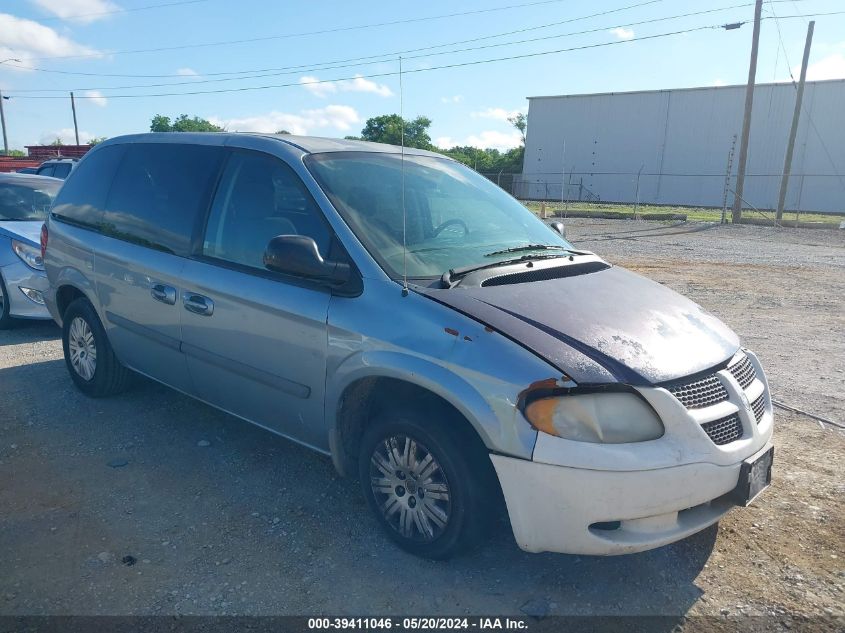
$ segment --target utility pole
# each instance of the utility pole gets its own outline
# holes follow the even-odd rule
[[[742,205],[747,158],[754,90],[756,75],[761,16],[763,0],[756,0],[751,52],[742,131],[741,138],[735,197],[732,213],[732,222],[739,222],[741,218]]]
[[[4,151],[4,155],[7,156],[9,155],[9,150],[8,146],[6,126],[3,101],[9,97],[2,97],[2,92],[0,92],[0,122],[2,125],[2,130]]]
[[[804,91],[809,57],[814,30],[815,21],[810,21],[808,25],[800,77],[797,92],[795,107],[787,147],[776,214],[776,221],[779,222],[782,218],[791,170],[794,147],[802,105]]]
[[[75,105],[74,95],[72,91],[70,93],[73,116],[76,146],[80,145],[79,144],[79,137],[77,121]]]

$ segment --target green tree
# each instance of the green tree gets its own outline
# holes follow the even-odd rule
[[[287,130],[283,129],[275,131],[275,134],[284,135],[289,135],[292,133]]]
[[[95,137],[91,139],[90,140],[88,144],[92,146],[92,147],[106,140],[107,140],[108,137],[103,136],[101,137]]]
[[[151,121],[150,132],[219,132],[224,131],[223,128],[213,124],[207,120],[196,116],[190,118],[184,113],[171,122],[170,117],[158,114],[153,117]]]
[[[8,151],[8,156],[18,157],[22,157],[26,156],[25,152],[21,150],[17,149],[13,149]]]
[[[507,118],[508,120],[514,128],[515,128],[520,132],[523,146],[525,145],[526,138],[527,124],[527,116],[523,113],[519,112],[515,116]]]
[[[361,140],[398,145],[402,144],[402,135],[403,119],[397,114],[391,114],[374,117],[367,120],[361,134]],[[432,143],[428,130],[432,122],[428,117],[418,116],[412,120],[404,120],[404,146],[422,149],[432,149]]]

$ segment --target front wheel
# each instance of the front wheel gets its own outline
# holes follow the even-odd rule
[[[63,316],[62,343],[67,368],[74,383],[82,392],[91,397],[102,397],[119,393],[126,388],[129,378],[129,371],[121,365],[113,351],[103,327],[93,307],[87,299],[81,298],[73,301],[68,307]]]
[[[385,531],[402,548],[416,555],[434,559],[447,559],[478,544],[490,526],[494,495],[490,460],[479,441],[466,441],[454,427],[463,421],[430,419],[412,410],[401,411],[393,410],[377,415],[363,437],[359,459],[359,475],[365,497]]]
[[[15,323],[14,319],[10,316],[10,304],[5,285],[1,275],[0,278],[0,330],[11,328]]]

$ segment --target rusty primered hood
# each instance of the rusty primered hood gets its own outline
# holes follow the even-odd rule
[[[620,267],[612,267],[595,272],[563,278],[495,286],[445,289],[420,289],[422,293],[484,323],[544,358],[580,384],[618,382],[637,385],[660,383],[707,370],[731,358],[739,347],[738,337],[722,322],[692,301],[662,285]]]

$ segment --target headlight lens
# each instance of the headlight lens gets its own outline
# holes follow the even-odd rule
[[[657,439],[663,435],[664,428],[656,413],[645,401],[631,393],[597,393],[544,398],[533,401],[525,409],[526,418],[537,430],[569,440],[609,444],[639,442]]]
[[[36,270],[44,270],[43,260],[41,256],[40,248],[23,243],[16,240],[12,240],[12,248],[19,258],[30,267]]]

